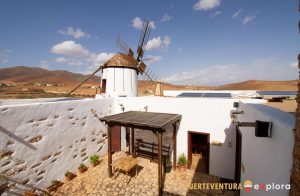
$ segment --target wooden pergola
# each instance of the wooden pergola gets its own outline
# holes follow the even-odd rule
[[[108,127],[108,169],[109,177],[113,177],[112,170],[112,143],[111,132],[113,126],[122,126],[130,129],[131,133],[131,145],[134,150],[134,129],[140,129],[146,131],[151,131],[157,135],[158,151],[158,189],[159,195],[162,195],[163,187],[162,174],[163,176],[162,167],[162,134],[171,126],[173,126],[173,169],[176,170],[176,149],[177,127],[177,122],[179,125],[182,116],[178,114],[162,113],[147,112],[135,111],[126,112],[101,118],[99,120],[106,123]]]

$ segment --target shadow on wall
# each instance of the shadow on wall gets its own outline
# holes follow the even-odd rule
[[[0,132],[1,132],[8,136],[9,137],[13,138],[14,139],[20,143],[33,150],[37,150],[37,148],[31,144],[27,142],[23,139],[21,137],[17,136],[11,132],[4,128],[0,125]]]

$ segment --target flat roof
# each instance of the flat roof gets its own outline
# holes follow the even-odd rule
[[[205,93],[206,92],[200,93],[199,93],[186,92],[182,93],[176,96],[179,97],[187,97],[204,98],[232,98],[231,93],[209,93],[211,92]]]
[[[164,113],[149,112],[133,111],[130,111],[126,112],[99,118],[99,120],[104,122],[108,124],[124,126],[129,127],[142,128],[140,129],[158,130],[163,131],[170,125],[180,120],[182,116],[182,115],[178,114]]]

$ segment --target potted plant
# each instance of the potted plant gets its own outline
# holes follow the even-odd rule
[[[95,154],[91,156],[90,157],[90,163],[91,163],[93,167],[97,166],[99,162],[99,155]]]
[[[63,185],[63,183],[57,180],[53,180],[52,179],[51,184],[48,188],[47,186],[47,191],[52,192],[52,191],[56,191],[57,189],[58,188]]]
[[[172,167],[172,163],[170,159],[170,157],[166,157],[168,158],[164,159],[164,169],[166,173],[169,173],[171,171]]]
[[[83,163],[82,162],[78,168],[79,173],[85,173],[83,172],[87,171],[88,167],[87,169],[87,166]]]
[[[67,181],[71,181],[74,177],[75,179],[75,174],[72,173],[68,171],[65,172],[65,177]]]
[[[188,161],[184,153],[182,153],[178,158],[178,169],[181,173],[182,172],[186,170]]]

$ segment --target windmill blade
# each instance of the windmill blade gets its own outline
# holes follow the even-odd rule
[[[133,51],[129,48],[128,44],[124,41],[120,34],[117,35],[117,40],[116,45],[121,51],[122,52],[131,56],[135,55],[134,54]]]
[[[82,82],[67,94],[66,97],[67,97],[81,86],[93,76],[100,70],[102,69],[102,66],[101,66],[96,70]]]
[[[138,65],[138,69],[141,74],[143,74],[145,71],[147,67],[147,66],[142,60]]]
[[[137,60],[140,61],[140,60],[143,56],[144,54],[144,49],[146,48],[144,48],[148,41],[151,30],[151,26],[152,27],[149,20],[145,20],[143,26],[139,41],[137,49],[138,57],[137,55]]]

